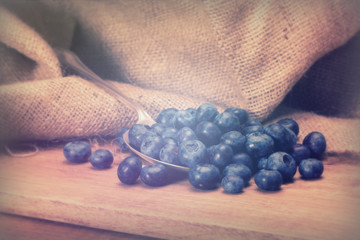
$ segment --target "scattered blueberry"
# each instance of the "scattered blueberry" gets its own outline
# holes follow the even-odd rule
[[[195,130],[195,135],[196,133],[197,138],[205,144],[205,146],[209,146],[214,145],[218,143],[222,133],[218,126],[212,122],[205,121],[201,121],[203,122],[198,123]]]
[[[179,147],[178,158],[180,163],[185,166],[190,167],[200,163],[204,163],[208,162],[207,156],[207,152],[206,147],[201,141],[197,140],[187,140],[189,141],[182,142]]]
[[[261,170],[255,174],[254,179],[255,183],[260,189],[268,191],[276,191],[280,189],[282,182],[282,176],[278,171],[274,170],[267,170],[263,169]]]
[[[308,158],[310,159],[306,159],[302,160],[299,166],[299,172],[303,179],[313,179],[320,178],[321,174],[322,175],[324,168],[323,164],[320,160],[312,158]]]
[[[201,105],[197,108],[196,117],[197,122],[206,121],[213,121],[214,119],[219,113],[217,109],[213,104],[206,103]]]
[[[63,153],[66,159],[71,162],[74,163],[81,163],[86,162],[88,161],[91,154],[91,146],[88,142],[82,141],[74,141],[66,144],[63,149]]]
[[[266,169],[269,170],[276,170],[280,172],[282,176],[284,182],[290,182],[295,174],[297,170],[297,166],[296,162],[291,155],[288,154],[284,152],[275,152],[268,157],[267,162]]]
[[[221,171],[228,165],[232,162],[233,153],[232,149],[229,145],[223,144],[219,143],[221,144],[214,145],[207,148],[207,153],[209,161],[209,163],[214,165],[219,168],[220,172]]]
[[[219,114],[215,117],[214,122],[219,128],[223,133],[225,133],[231,131],[239,131],[240,129],[240,122],[236,115],[230,112],[224,112],[220,114]]]
[[[260,133],[261,132],[256,132],[254,133],[249,134],[245,137],[247,137],[246,144],[245,143],[247,153],[253,157],[257,159],[259,158],[268,156],[269,154],[273,152],[274,144],[274,142],[272,138],[266,134]]]
[[[241,125],[245,123],[249,118],[248,112],[246,110],[234,107],[230,107],[225,110],[225,112],[230,112],[232,113],[238,118]]]
[[[293,132],[287,128],[277,123],[272,123],[264,128],[265,133],[272,137],[274,141],[274,151],[278,151],[289,152],[292,150],[294,145],[296,144],[297,138],[294,132]]]
[[[141,171],[140,176],[140,180],[141,178],[142,182],[149,186],[157,187],[166,185],[168,181],[168,172],[166,167],[162,164],[149,164],[151,165],[144,166]]]
[[[140,174],[142,167],[142,163],[141,159],[137,156],[132,155],[124,159],[119,165],[117,170],[117,174],[119,179],[122,183],[130,185],[135,184],[140,175]]]
[[[299,131],[299,127],[298,123],[294,120],[289,118],[286,118],[282,119],[276,122],[279,124],[285,127],[286,127],[294,132],[296,136],[298,135]]]
[[[214,165],[210,164],[199,164],[192,166],[189,170],[189,172],[188,177],[191,184],[196,188],[204,190],[208,190],[217,188],[220,181],[220,172],[218,168]]]
[[[105,169],[110,167],[114,160],[113,155],[109,150],[105,149],[98,149],[91,154],[90,159],[90,163],[96,168],[101,169]]]
[[[246,139],[247,138],[238,131],[231,131],[226,133],[221,136],[220,141],[221,143],[229,145],[232,149],[234,153],[242,152],[240,151],[244,150]]]
[[[293,149],[290,153],[290,154],[295,160],[297,164],[298,166],[302,160],[305,159],[310,158],[311,154],[310,149],[306,146],[302,144],[296,144]]]
[[[246,166],[242,164],[232,163],[234,164],[230,164],[227,166],[226,167],[223,172],[223,176],[231,175],[235,175],[240,177],[245,181],[243,182],[248,183],[250,180],[252,176],[252,173],[250,169]]]
[[[326,147],[326,140],[323,134],[319,132],[311,132],[304,138],[303,143],[305,145],[309,148],[311,152],[311,156],[316,158],[320,158],[325,151]]]
[[[227,175],[222,179],[221,184],[222,187],[226,193],[234,194],[242,192],[245,185],[244,181],[241,177],[234,175]]]

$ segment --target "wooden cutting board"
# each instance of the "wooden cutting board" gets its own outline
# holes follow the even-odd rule
[[[324,161],[325,169],[323,176],[320,180],[310,181],[301,180],[297,172],[294,182],[283,186],[280,192],[261,192],[252,181],[242,194],[234,195],[225,194],[221,188],[213,191],[199,191],[191,187],[185,175],[173,173],[170,185],[157,188],[147,187],[140,182],[132,187],[121,184],[117,177],[117,166],[125,155],[117,154],[112,168],[105,170],[94,170],[89,163],[81,164],[70,164],[64,159],[61,147],[49,150],[43,150],[35,156],[23,158],[13,158],[4,154],[0,156],[0,211],[2,212],[116,231],[167,239],[341,239],[360,239],[360,159],[348,156],[336,157],[329,157]]]

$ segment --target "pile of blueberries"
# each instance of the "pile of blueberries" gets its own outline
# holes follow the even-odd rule
[[[302,144],[298,143],[299,124],[292,119],[286,118],[265,126],[257,120],[249,118],[248,111],[237,108],[228,108],[220,114],[214,105],[206,103],[196,108],[189,108],[185,110],[170,108],[163,110],[156,119],[156,123],[151,126],[140,124],[136,124],[128,128],[121,129],[116,136],[117,143],[123,153],[131,151],[124,142],[123,137],[124,132],[128,131],[130,145],[135,149],[148,156],[170,164],[189,167],[188,180],[196,188],[204,190],[217,189],[220,184],[226,193],[241,193],[248,184],[253,176],[256,184],[261,190],[274,191],[279,190],[282,184],[291,182],[298,168],[302,179],[312,179],[321,177],[324,169],[321,159],[326,149],[326,139],[320,132],[311,132],[304,139]],[[123,183],[130,185],[136,183],[139,177],[147,186],[162,186],[168,183],[168,168],[160,163],[143,166],[140,157],[132,154],[120,163],[117,170],[118,179]],[[113,155],[106,149],[98,149],[92,153],[90,144],[83,141],[77,141],[66,144],[63,150],[66,158],[71,162],[77,163],[90,161],[93,166],[100,169],[109,168],[113,162]]]

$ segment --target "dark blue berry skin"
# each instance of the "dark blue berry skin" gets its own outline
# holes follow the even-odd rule
[[[257,170],[266,169],[267,163],[267,161],[268,159],[264,157],[262,159],[261,157],[258,161],[257,167],[259,169]]]
[[[135,124],[131,127],[130,127],[128,135],[130,145],[137,150],[140,150],[140,148],[142,141],[145,136],[145,134],[150,132],[150,126],[142,124]]]
[[[166,162],[172,164],[179,165],[180,163],[178,159],[178,146],[174,144],[168,143],[169,144],[165,144],[161,149],[159,154],[159,158],[161,161]]]
[[[240,129],[240,122],[236,115],[230,112],[224,112],[220,114],[219,114],[215,117],[214,122],[219,128],[223,133],[225,133],[231,131],[239,131]]]
[[[114,160],[113,155],[109,150],[105,149],[98,149],[91,154],[90,158],[90,162],[95,168],[100,169],[105,169],[110,167]]]
[[[266,134],[256,132],[254,133],[249,134],[245,137],[247,138],[245,145],[247,153],[251,156],[256,159],[263,157],[266,157],[273,152],[274,144],[274,142],[272,138]]]
[[[208,162],[206,146],[200,141],[198,140],[187,140],[189,141],[182,142],[179,147],[178,156],[179,162],[183,165],[189,167],[191,167],[195,165],[200,163],[204,163]]]
[[[209,161],[209,163],[214,165],[219,168],[220,171],[222,171],[225,167],[231,163],[232,163],[233,152],[231,147],[229,145],[223,144],[216,144],[218,145],[209,146],[211,147],[207,148],[207,154]]]
[[[151,165],[144,166],[141,171],[140,176],[141,181],[147,185],[149,186],[156,187],[163,186],[167,184],[168,182],[168,169],[162,164],[149,164]]]
[[[264,133],[264,127],[261,125],[250,125],[252,126],[247,126],[243,128],[242,128],[241,132],[245,135],[247,135],[251,133],[257,132]]]
[[[234,163],[243,164],[249,168],[253,173],[255,172],[255,168],[253,159],[250,156],[250,155],[244,152],[242,152],[240,153],[234,154],[233,159],[232,157],[232,162]]]
[[[220,143],[226,144],[230,146],[231,146],[232,150],[233,150],[234,154],[244,150],[246,139],[247,138],[238,131],[231,131],[222,135],[220,139]]]
[[[172,144],[177,146],[178,145],[176,141],[177,140],[175,140],[172,138],[166,137],[168,138],[163,138],[164,144],[164,145],[168,144]]]
[[[196,188],[204,190],[209,190],[217,188],[219,183],[220,183],[220,172],[218,168],[214,165],[210,164],[206,164],[202,163],[204,164],[199,164],[195,165],[189,169],[188,177],[191,184]]]
[[[159,134],[163,139],[168,138],[172,138],[176,140],[177,138],[177,136],[178,132],[176,128],[170,127],[166,127],[163,132],[162,132]]]
[[[249,118],[248,112],[246,110],[234,107],[230,107],[225,110],[225,112],[230,112],[236,115],[237,119],[238,118],[241,125],[245,123]]]
[[[154,135],[149,135],[144,138],[141,144],[140,148],[140,152],[152,158],[159,159],[159,153],[164,144],[162,137],[156,134]]]
[[[153,124],[150,128],[150,132],[151,131],[159,135],[161,135],[164,130],[165,130],[167,126],[161,123],[157,123]]]
[[[175,125],[175,115],[178,110],[174,108],[167,108],[160,112],[156,119],[157,124],[158,123],[161,123],[167,126],[168,127],[174,127]]]
[[[311,154],[310,149],[306,146],[302,144],[296,144],[293,149],[290,153],[290,154],[295,160],[297,164],[298,166],[302,160],[305,159],[310,158]]]
[[[119,179],[122,183],[130,185],[135,184],[140,175],[140,174],[142,167],[142,163],[141,159],[137,156],[132,155],[124,159],[119,165],[117,171],[117,175]]]
[[[294,132],[296,136],[298,135],[299,131],[299,127],[298,123],[294,120],[289,118],[286,118],[282,119],[276,122],[279,124],[285,127],[286,127]]]
[[[180,129],[184,127],[194,128],[196,124],[196,117],[192,111],[190,110],[179,110],[175,115],[175,128]]]
[[[88,142],[82,141],[74,141],[66,144],[63,149],[63,153],[65,157],[69,162],[76,163],[83,163],[88,161],[91,154],[91,146]]]
[[[116,136],[115,137],[116,144],[118,145],[122,153],[123,152],[130,152],[130,148],[128,147],[124,141],[123,136],[124,133],[130,129],[127,127],[125,127],[123,128],[117,132]]]
[[[294,145],[296,144],[297,138],[294,132],[293,132],[287,128],[277,123],[272,123],[264,128],[265,133],[272,137],[274,141],[274,151],[278,151],[289,152],[293,149]]]
[[[198,123],[195,130],[195,135],[196,133],[197,138],[205,144],[205,146],[209,146],[213,145],[218,144],[222,133],[220,129],[217,126],[217,125],[211,122],[205,121],[201,121],[203,122]]]
[[[267,170],[263,169],[261,170],[255,174],[254,179],[256,185],[261,189],[267,191],[275,191],[280,190],[282,182],[282,176],[278,171],[274,170]]]
[[[323,134],[319,132],[311,132],[304,138],[303,143],[303,144],[309,148],[311,152],[311,156],[315,158],[319,158],[322,156],[326,149],[326,140]]]
[[[245,181],[243,182],[248,183],[250,180],[252,176],[252,173],[250,169],[246,166],[242,164],[232,163],[234,164],[229,164],[228,167],[227,165],[223,171],[223,176],[231,175],[235,175],[240,177]]]
[[[324,168],[323,164],[320,160],[312,158],[308,158],[310,159],[306,159],[302,160],[299,166],[299,172],[303,179],[315,179],[320,178],[324,170]]]
[[[249,118],[243,125],[243,127],[253,126],[258,125],[262,126],[261,122],[259,120],[255,119],[253,119]]]
[[[244,181],[241,177],[233,175],[227,175],[222,179],[221,184],[222,187],[226,193],[235,194],[242,192],[245,185]]]
[[[176,141],[177,139],[177,144],[179,145],[183,142],[190,140],[197,140],[197,137],[195,133],[192,129],[188,127],[184,127],[178,131]]]
[[[284,182],[290,182],[295,174],[297,170],[297,166],[296,162],[293,158],[292,156],[287,153],[283,152],[275,152],[268,157],[266,168],[268,170],[276,170],[280,172],[282,176]]]
[[[214,105],[207,103],[206,103],[199,106],[196,111],[196,118],[197,122],[206,121],[213,121],[214,119],[219,113],[217,109]]]

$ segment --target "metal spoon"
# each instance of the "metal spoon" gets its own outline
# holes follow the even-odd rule
[[[61,65],[66,67],[74,71],[97,86],[105,90],[122,103],[133,109],[137,112],[138,116],[137,124],[144,124],[150,126],[155,123],[154,119],[148,114],[142,106],[137,103],[132,101],[126,97],[120,92],[113,88],[110,81],[106,81],[102,79],[87,67],[79,58],[76,54],[69,50],[61,49],[55,49],[55,52]],[[167,166],[172,169],[187,172],[190,168],[177,165],[164,162],[157,159],[152,158],[143,154],[135,149],[130,145],[128,136],[129,130],[123,134],[124,141],[131,151],[140,157],[144,160],[149,163],[160,163]]]

